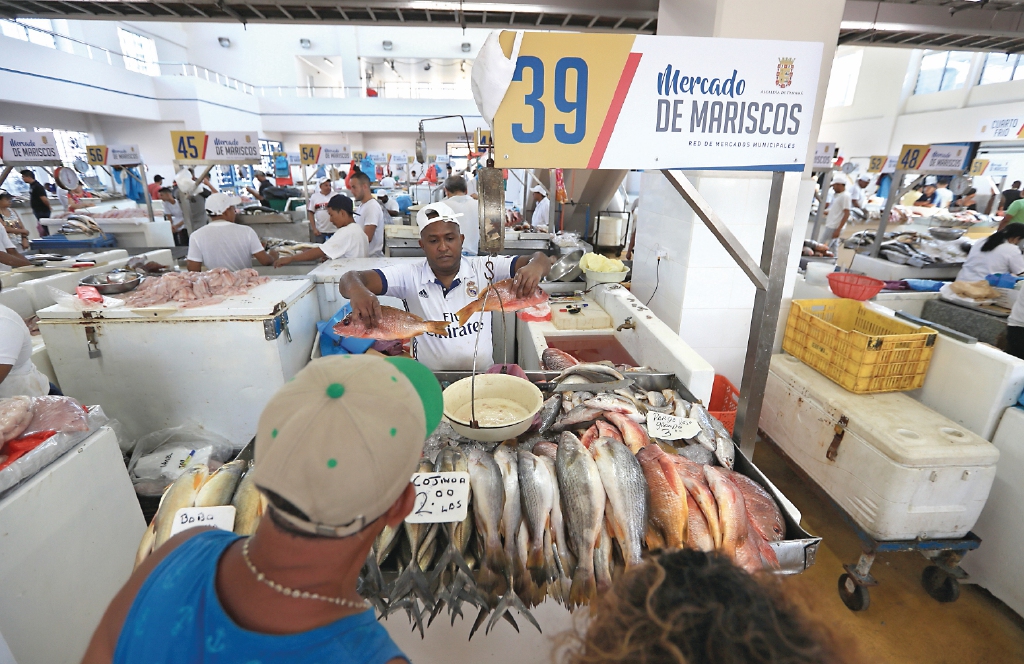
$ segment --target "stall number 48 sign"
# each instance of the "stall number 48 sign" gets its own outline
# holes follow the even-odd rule
[[[409,523],[443,523],[464,521],[468,514],[470,483],[469,472],[435,472],[433,473],[414,473],[412,480],[416,493],[413,510],[405,520]]]
[[[587,99],[588,93],[588,68],[585,61],[578,57],[563,57],[556,62],[554,73],[554,104],[556,109],[562,113],[574,115],[574,125],[570,131],[567,123],[558,123],[553,126],[554,137],[559,143],[573,145],[582,142],[586,134]],[[512,138],[518,143],[533,144],[541,142],[546,132],[546,109],[543,98],[545,83],[545,71],[544,62],[538,57],[530,55],[520,55],[517,59],[517,65],[513,78],[513,82],[522,82],[525,70],[530,70],[532,78],[532,89],[525,95],[524,102],[533,110],[532,126],[528,131],[522,123],[512,123],[511,128]],[[575,72],[576,86],[574,98],[570,100],[567,95],[566,86],[569,71]]]
[[[915,170],[920,168],[929,150],[930,145],[904,145],[898,159],[898,165],[901,170]]]

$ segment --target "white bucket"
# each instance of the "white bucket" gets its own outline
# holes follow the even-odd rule
[[[614,247],[619,246],[622,242],[622,236],[624,219],[621,217],[602,216],[599,225],[597,241],[598,245],[604,247]]]

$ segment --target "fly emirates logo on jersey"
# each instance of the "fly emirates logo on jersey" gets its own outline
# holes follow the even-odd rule
[[[764,95],[803,96],[800,92],[789,90],[792,83],[795,66],[795,58],[780,58],[774,81],[751,94],[751,87],[739,70],[708,75],[684,69],[668,64],[657,76],[656,122],[655,131],[659,133],[688,133],[693,137],[690,146],[711,146],[717,144],[700,139],[700,135],[730,135],[747,138],[745,147],[790,147],[791,137],[799,133],[804,113],[803,102],[763,101]],[[748,99],[755,95],[760,101]]]
[[[445,312],[443,315],[443,320],[454,324],[447,327],[445,335],[438,335],[431,333],[426,333],[427,336],[443,339],[452,339],[474,335],[482,330],[484,326],[482,320],[472,321],[472,320],[460,328],[456,314]],[[482,314],[474,314],[474,318],[480,317]]]

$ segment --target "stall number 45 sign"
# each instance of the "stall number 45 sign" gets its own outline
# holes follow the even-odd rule
[[[468,514],[470,483],[469,472],[436,472],[434,473],[415,473],[412,478],[416,493],[414,506],[411,513],[405,520],[409,523],[443,523],[464,521]]]

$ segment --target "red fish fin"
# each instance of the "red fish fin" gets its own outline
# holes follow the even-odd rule
[[[427,328],[426,332],[441,336],[446,336],[449,322],[445,321],[424,321],[424,324]]]
[[[468,322],[472,315],[480,311],[482,306],[480,300],[475,300],[458,311],[456,315],[458,319],[460,327],[465,325]]]

